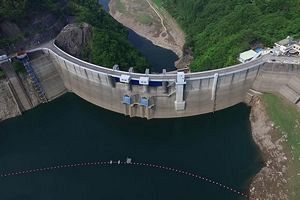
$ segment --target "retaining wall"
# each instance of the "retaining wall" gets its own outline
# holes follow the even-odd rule
[[[264,63],[253,85],[253,89],[263,92],[279,92],[282,87],[288,84],[291,79],[296,76],[300,76],[300,64],[277,63]]]

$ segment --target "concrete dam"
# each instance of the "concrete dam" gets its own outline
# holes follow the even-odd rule
[[[106,68],[89,63],[76,58],[64,52],[51,42],[40,48],[30,51],[30,53],[46,56],[53,62],[67,90],[96,105],[112,111],[127,115],[131,117],[140,117],[149,119],[156,118],[165,118],[184,117],[213,112],[224,109],[245,101],[249,96],[249,89],[252,89],[263,92],[278,92],[284,96],[293,103],[300,106],[300,57],[274,56],[268,54],[249,62],[215,70],[193,73],[186,73],[182,72],[172,73],[150,74],[147,70],[144,74],[124,71],[120,71],[116,65],[113,69]]]

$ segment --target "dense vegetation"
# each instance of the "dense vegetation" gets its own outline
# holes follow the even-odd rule
[[[294,105],[286,103],[284,99],[280,97],[274,95],[268,94],[263,95],[263,100],[266,105],[267,112],[270,118],[275,124],[278,128],[283,137],[287,138],[287,143],[290,150],[294,159],[292,159],[291,166],[288,165],[290,174],[292,177],[288,184],[290,189],[290,193],[291,195],[289,199],[296,200],[300,199],[300,179],[299,175],[300,163],[300,121],[300,114],[297,110]],[[292,195],[294,191],[296,195]]]
[[[69,2],[68,9],[72,15],[78,16],[77,21],[80,22],[87,22],[93,26],[93,37],[90,50],[86,50],[91,52],[92,61],[97,64],[109,67],[111,67],[115,64],[119,64],[125,71],[130,67],[134,67],[135,71],[144,72],[149,65],[147,61],[130,44],[127,39],[128,32],[108,14],[99,5],[97,0],[74,0]]]
[[[59,16],[71,15],[75,16],[77,22],[87,22],[93,26],[93,38],[89,48],[85,49],[85,58],[91,58],[92,62],[104,66],[111,67],[115,64],[119,64],[123,70],[127,70],[130,67],[134,67],[136,71],[142,72],[150,65],[143,56],[127,41],[128,31],[117,22],[108,14],[104,10],[99,4],[97,0],[71,0],[67,1],[61,0],[41,0],[37,1],[31,0],[1,0],[0,17],[0,21],[5,20],[13,21],[17,23],[29,17],[35,13],[45,12],[43,11],[51,12]],[[0,43],[11,42],[12,38],[2,38]]]
[[[197,71],[224,67],[235,63],[239,53],[252,47],[259,44],[270,46],[276,41],[286,38],[288,35],[300,38],[300,0],[183,0],[154,0],[154,2],[168,10],[170,14],[174,16],[187,34],[187,46],[192,47],[194,53],[195,59],[191,66],[192,71]]]
[[[50,12],[63,16],[65,6],[65,0],[37,0],[39,1],[33,0],[0,0],[1,7],[0,8],[0,22],[4,20],[7,20],[12,21],[16,23],[18,23],[23,20],[22,19],[26,18],[30,18],[32,15],[43,12],[44,13],[48,13]]]

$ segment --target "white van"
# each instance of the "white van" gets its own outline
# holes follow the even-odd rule
[[[4,55],[0,55],[0,63],[6,62],[6,61],[10,60],[8,56],[5,54]]]

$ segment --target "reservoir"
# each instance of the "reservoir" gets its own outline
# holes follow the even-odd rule
[[[128,156],[135,162],[156,164],[190,172],[205,177],[242,192],[247,192],[251,179],[262,167],[262,160],[259,151],[252,138],[249,117],[251,107],[241,104],[219,112],[187,118],[149,120],[137,118],[131,118],[102,109],[83,100],[72,93],[68,93],[60,98],[31,110],[16,118],[10,119],[0,123],[0,175],[13,171],[20,171],[75,163],[117,160],[125,161]],[[0,200],[46,200],[61,199],[84,200],[88,199],[119,200],[194,200],[245,200],[246,198],[211,183],[182,174],[157,168],[137,167],[113,165],[104,166],[85,166],[73,168],[66,168],[37,173],[6,177],[0,177]],[[130,31],[129,39],[153,64],[159,61],[157,72],[177,59],[172,52],[155,46],[149,41]],[[152,57],[152,50],[157,57]],[[147,48],[143,45],[152,45]]]
[[[23,116],[5,121],[0,124],[0,174],[13,170],[17,171],[80,162],[86,162],[114,160],[124,160],[129,157],[138,162],[152,163],[192,172],[199,175],[204,176],[240,191],[246,192],[250,179],[259,171],[262,166],[258,150],[252,139],[249,118],[250,108],[242,104],[235,107],[211,114],[179,119],[150,120],[131,118],[102,109],[91,104],[72,94],[67,94],[58,99],[27,112]],[[55,199],[70,199],[74,200],[93,199],[127,200],[202,199],[220,199],[225,200],[246,199],[236,194],[212,184],[179,174],[158,169],[138,167],[99,166],[65,169],[47,172],[0,178],[0,199],[22,199],[26,200]]]

